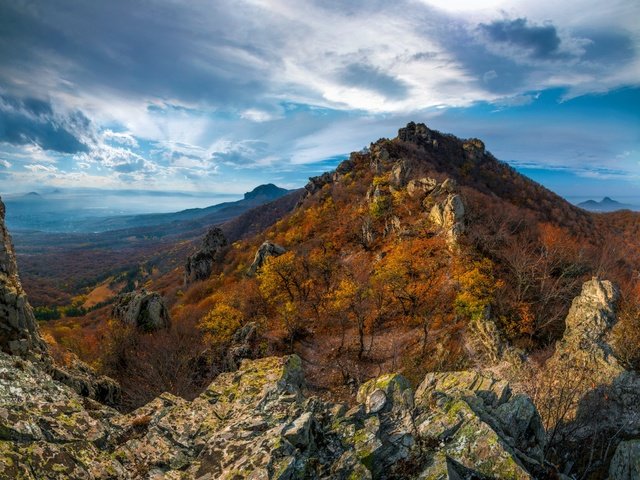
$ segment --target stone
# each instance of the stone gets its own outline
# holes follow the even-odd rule
[[[380,389],[376,389],[368,396],[366,401],[367,405],[367,409],[369,413],[377,413],[381,411],[384,407],[386,403],[386,395],[384,391]]]
[[[304,413],[290,424],[287,427],[283,433],[283,436],[294,446],[298,448],[307,448],[313,440],[312,438],[311,429],[313,418],[310,412]]]
[[[407,184],[407,192],[411,198],[412,197],[424,196],[430,193],[435,189],[437,185],[437,181],[434,179],[425,177],[423,178],[410,180]]]
[[[636,480],[640,478],[640,440],[634,440],[624,441],[619,444],[611,461],[609,469],[609,480]]]
[[[170,327],[171,323],[169,312],[161,295],[156,292],[149,292],[144,289],[121,294],[116,298],[112,312],[113,316],[117,319],[128,325],[134,326],[144,331],[155,331],[161,329],[166,329]]]
[[[413,168],[408,160],[402,159],[397,162],[393,167],[391,171],[389,182],[391,186],[398,188],[402,187],[406,185],[412,172]]]
[[[185,264],[184,283],[186,285],[209,278],[212,272],[214,264],[218,261],[222,251],[227,245],[227,241],[221,229],[217,227],[215,227],[208,230],[198,251],[188,257]]]
[[[254,260],[246,273],[250,276],[255,275],[259,269],[263,266],[267,259],[271,257],[276,257],[281,255],[286,252],[285,248],[273,243],[269,241],[265,241],[259,248],[254,256]]]

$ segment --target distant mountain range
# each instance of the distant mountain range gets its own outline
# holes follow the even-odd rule
[[[586,210],[597,212],[608,212],[627,209],[634,210],[639,207],[632,205],[619,202],[608,197],[604,197],[601,201],[589,200],[579,203],[578,206]]]
[[[94,191],[75,193],[56,191],[48,193],[31,192],[17,196],[8,196],[3,199],[7,207],[7,224],[14,230],[31,230],[49,232],[87,233],[129,229],[189,222],[205,217],[214,223],[224,222],[260,205],[278,199],[291,191],[272,184],[259,185],[239,200],[218,203],[202,208],[179,209],[185,198],[194,204],[194,198],[184,193],[164,192],[106,192]],[[133,205],[134,201],[140,204],[143,199],[149,204],[169,210],[175,203],[174,211],[167,213],[137,213]],[[214,193],[210,198],[200,201],[215,201],[216,197]],[[229,196],[225,195],[217,197],[221,200]]]

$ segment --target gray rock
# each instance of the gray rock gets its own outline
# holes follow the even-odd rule
[[[303,449],[309,447],[313,440],[311,431],[313,419],[311,412],[305,412],[285,428],[283,435],[293,446]]]
[[[144,289],[126,293],[120,295],[116,298],[112,312],[113,316],[126,324],[134,326],[145,331],[153,331],[165,328],[169,328],[171,323],[169,312],[161,295],[156,292],[149,292]]]
[[[187,285],[193,282],[207,279],[211,274],[214,265],[219,259],[222,249],[227,245],[227,241],[221,229],[215,226],[209,230],[205,236],[199,250],[195,253],[187,258],[185,265],[184,283]]]
[[[269,241],[265,241],[259,248],[254,256],[254,260],[246,273],[251,276],[256,274],[257,272],[264,264],[269,257],[276,257],[281,255],[286,252],[285,248],[273,243]]]
[[[631,440],[629,441],[624,441],[619,444],[611,461],[609,471],[609,480],[635,480],[640,479],[640,440]]]
[[[0,350],[12,354],[27,357],[35,357],[48,356],[46,345],[39,334],[36,321],[19,278],[15,255],[11,239],[4,222],[5,214],[5,207],[0,198]]]

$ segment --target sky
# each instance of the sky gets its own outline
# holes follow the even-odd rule
[[[491,153],[564,196],[640,196],[640,3],[636,0],[544,0],[528,1],[400,0],[396,1],[262,0],[149,0],[143,1],[15,0],[0,3],[0,194],[55,188],[98,188],[116,190],[165,190],[190,192],[241,193],[268,181],[290,189],[304,185],[307,178],[333,168],[347,155],[382,137],[393,137],[407,121],[423,122],[439,131],[483,139]]]

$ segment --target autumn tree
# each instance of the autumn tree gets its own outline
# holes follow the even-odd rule
[[[375,272],[374,281],[379,287],[387,292],[400,316],[413,326],[419,326],[422,330],[422,352],[426,354],[426,349],[430,326],[434,316],[442,312],[447,304],[447,298],[450,290],[447,278],[445,252],[447,251],[440,238],[412,238],[401,241],[387,254]]]

